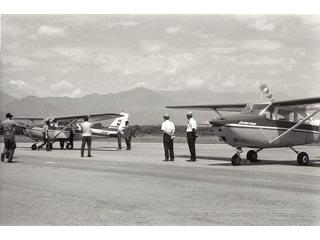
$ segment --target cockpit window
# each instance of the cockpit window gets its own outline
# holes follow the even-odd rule
[[[253,104],[247,104],[242,111],[242,114],[248,114],[257,113],[259,112],[259,108],[258,110],[257,107]]]

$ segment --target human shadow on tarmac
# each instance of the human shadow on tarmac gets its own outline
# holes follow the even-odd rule
[[[245,160],[247,159],[241,159],[243,160],[241,165],[250,165],[254,166],[269,165],[286,165],[299,166],[296,161],[297,160],[267,160],[259,159],[259,162],[250,162]],[[230,166],[231,164],[231,158],[210,156],[197,156],[197,159],[201,160],[210,160],[227,162],[229,163],[226,163],[208,164],[211,166]],[[320,167],[320,161],[318,160],[310,160],[309,165],[305,166],[306,167]],[[186,159],[190,157],[189,155],[176,155],[176,157],[186,158]]]

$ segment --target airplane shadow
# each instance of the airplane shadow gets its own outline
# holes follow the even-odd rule
[[[257,162],[252,162],[246,161],[248,162],[241,164],[244,165],[256,166],[267,165],[284,165],[299,166],[296,161],[297,160],[270,160],[258,159],[261,161]],[[224,162],[228,162],[229,163],[225,163],[207,164],[210,166],[230,166],[231,164],[231,158],[221,157],[210,156],[212,157],[206,156],[200,156],[202,155],[196,157],[198,158],[196,159],[220,161]],[[308,167],[320,167],[320,160],[310,160],[309,165],[305,166]],[[186,158],[186,159],[190,158],[190,155],[176,155],[176,157]]]

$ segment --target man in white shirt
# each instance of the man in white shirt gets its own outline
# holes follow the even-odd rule
[[[186,160],[192,162],[196,161],[196,157],[195,144],[196,139],[197,135],[196,136],[197,126],[196,121],[193,119],[191,110],[186,115],[187,119],[189,120],[188,123],[186,131],[187,135],[187,140],[191,156],[189,160]]]
[[[162,123],[161,130],[163,134],[163,143],[164,147],[165,157],[164,161],[169,161],[169,154],[170,156],[170,161],[174,161],[173,141],[175,129],[174,123],[169,120],[169,116],[166,112],[163,117],[164,118],[164,122]]]
[[[92,123],[88,122],[88,116],[85,116],[84,118],[84,122],[83,122],[80,124],[82,132],[82,138],[81,153],[81,157],[85,156],[84,155],[85,146],[87,143],[88,149],[88,157],[92,157],[91,153],[92,133],[91,129],[92,125]]]
[[[42,149],[43,146],[46,145],[46,151],[50,151],[51,149],[51,144],[49,140],[49,130],[50,122],[48,119],[43,126],[42,132],[43,136],[43,143],[40,145],[39,145],[37,149],[39,150]]]

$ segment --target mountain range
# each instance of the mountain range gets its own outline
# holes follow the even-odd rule
[[[2,119],[5,112],[9,112],[18,117],[41,117],[56,116],[73,115],[111,112],[116,113],[123,111],[130,113],[130,121],[132,124],[147,125],[160,124],[162,121],[162,117],[165,112],[169,113],[174,124],[186,124],[185,114],[186,110],[178,110],[166,109],[165,106],[170,105],[203,104],[221,104],[236,103],[259,102],[260,98],[260,94],[258,91],[254,93],[244,93],[230,92],[224,93],[205,90],[199,90],[155,91],[140,87],[134,89],[117,93],[103,94],[91,94],[79,98],[63,97],[46,97],[42,98],[34,96],[29,96],[19,99],[13,97],[0,91],[0,112]],[[211,112],[193,111],[196,119],[200,122],[210,119],[215,115]],[[273,94],[280,97],[276,100],[289,99],[289,97],[281,92]]]

